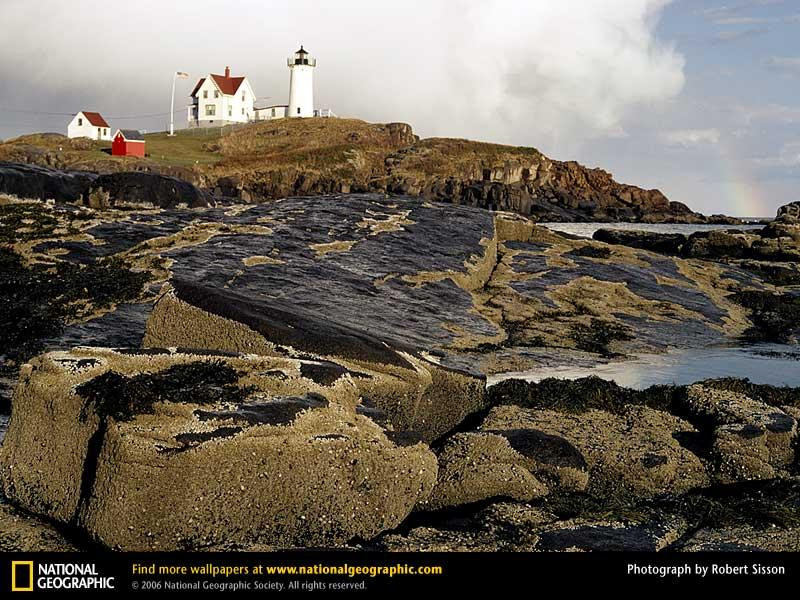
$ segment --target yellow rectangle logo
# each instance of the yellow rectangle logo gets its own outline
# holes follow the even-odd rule
[[[34,590],[34,565],[33,561],[12,561],[11,566],[12,575],[11,580],[11,592],[30,592]]]

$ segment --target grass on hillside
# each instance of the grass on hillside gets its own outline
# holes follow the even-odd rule
[[[147,158],[159,164],[165,165],[190,167],[197,164],[212,164],[220,161],[220,154],[214,149],[217,141],[220,137],[220,131],[217,127],[212,129],[191,129],[177,131],[175,136],[171,137],[165,132],[145,134]]]
[[[386,126],[353,119],[282,119],[258,123],[234,130],[219,138],[220,168],[247,171],[255,167],[272,171],[293,168],[320,172],[344,178],[353,177],[358,174],[367,175],[376,170],[381,170],[385,156],[398,147]]]

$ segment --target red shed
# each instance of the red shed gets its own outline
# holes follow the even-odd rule
[[[123,129],[118,129],[115,134],[112,143],[112,155],[117,156],[128,156],[145,157],[145,141],[141,133],[136,130]]]

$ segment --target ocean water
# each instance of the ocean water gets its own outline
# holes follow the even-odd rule
[[[758,224],[736,225],[712,225],[680,224],[656,224],[634,223],[552,223],[544,222],[538,224],[553,230],[587,238],[591,238],[598,229],[612,229],[632,231],[643,231],[659,233],[679,233],[687,235],[697,232],[705,231],[734,229],[741,230],[748,230],[761,229],[765,225]],[[755,221],[760,219],[747,219]]]
[[[661,354],[642,354],[631,360],[604,364],[586,368],[564,367],[534,369],[529,371],[498,374],[488,377],[488,384],[493,385],[505,379],[516,378],[536,382],[546,378],[575,379],[592,376],[614,381],[620,386],[641,389],[658,384],[669,384],[684,385],[705,379],[727,377],[747,378],[754,383],[796,387],[800,386],[800,347],[776,344],[755,344],[757,345],[696,349],[677,350]]]

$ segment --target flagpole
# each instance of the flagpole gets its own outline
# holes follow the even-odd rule
[[[179,71],[175,71],[173,75],[172,93],[171,100],[170,121],[170,125],[169,136],[174,136],[174,100],[175,96],[176,82],[177,78],[185,79],[189,77],[189,74],[187,72]]]
[[[177,75],[177,71],[173,73],[172,93],[171,100],[170,123],[170,129],[169,136],[174,136],[174,103],[175,91]]]

